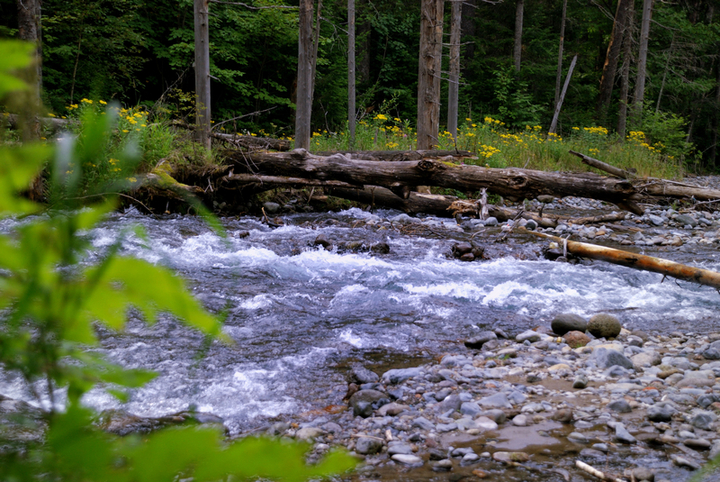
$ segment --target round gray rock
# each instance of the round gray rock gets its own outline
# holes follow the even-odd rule
[[[360,437],[356,443],[355,450],[357,453],[367,455],[374,454],[380,451],[384,444],[379,439],[367,437]]]
[[[572,313],[563,313],[556,316],[551,323],[551,328],[554,333],[561,336],[571,331],[579,331],[584,333],[587,329],[588,322],[580,316]]]
[[[618,319],[612,315],[603,313],[592,316],[589,321],[587,327],[588,332],[597,338],[613,338],[618,336],[622,328]]]

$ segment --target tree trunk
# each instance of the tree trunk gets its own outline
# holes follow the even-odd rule
[[[612,30],[611,37],[609,42],[601,80],[597,111],[600,124],[605,124],[607,115],[611,101],[613,88],[617,66],[621,50],[622,40],[627,22],[628,7],[632,0],[618,0],[618,3]]]
[[[308,149],[310,145],[311,127],[312,89],[313,84],[312,75],[312,52],[313,0],[300,0],[299,9],[298,71],[295,127],[295,144],[296,148]]]
[[[634,3],[629,2],[626,26],[623,38],[623,62],[621,82],[619,108],[618,117],[617,132],[621,140],[624,141],[626,132],[627,115],[629,96],[629,81],[632,50],[632,45],[634,22]]]
[[[560,94],[562,75],[562,69],[564,49],[564,42],[566,18],[567,6],[567,0],[563,0],[560,35],[558,59],[558,63],[556,75],[556,81],[554,103],[554,108],[556,108],[560,98]]]
[[[643,9],[640,38],[637,72],[637,78],[635,88],[633,106],[631,114],[631,124],[638,127],[641,123],[645,89],[646,75],[648,48],[650,25],[652,13],[653,0],[643,0]]]
[[[451,7],[452,11],[451,15],[450,34],[449,67],[448,108],[448,118],[447,122],[448,130],[456,141],[457,139],[457,134],[459,102],[460,57],[461,26],[462,18],[462,0],[451,0]]]
[[[515,31],[514,41],[513,58],[515,70],[519,72],[521,68],[522,42],[523,21],[524,9],[524,0],[516,0],[516,8]]]
[[[40,99],[42,83],[42,45],[41,0],[17,0],[18,22],[18,37],[23,40],[36,44],[36,50],[34,54],[34,60],[31,66],[32,72],[28,79],[30,84],[34,86],[34,94],[38,100]]]
[[[208,0],[194,0],[195,46],[195,71],[196,105],[197,140],[206,150],[210,150],[211,142],[210,138],[211,126],[210,63],[209,48],[208,5]]]
[[[636,213],[643,213],[632,201],[641,198],[631,183],[624,180],[608,178],[591,173],[580,173],[574,174],[518,169],[491,169],[479,166],[451,164],[427,159],[408,161],[393,161],[383,162],[359,160],[352,160],[341,154],[324,157],[315,156],[302,149],[296,149],[287,153],[239,153],[226,150],[225,157],[234,163],[235,172],[248,172],[248,165],[253,166],[253,173],[267,175],[329,180],[336,180],[356,185],[375,185],[387,187],[405,198],[409,197],[409,190],[418,185],[426,185],[450,188],[471,192],[485,188],[490,192],[513,199],[534,198],[542,194],[561,196],[571,195],[602,200],[622,205]]]
[[[310,96],[310,105],[312,106],[314,99],[314,90],[316,78],[317,63],[318,55],[321,24],[322,0],[318,0],[314,27],[313,38],[312,55],[311,62],[312,68],[310,76],[311,81]]]
[[[348,110],[349,150],[354,150],[355,146],[356,110],[356,93],[355,62],[355,0],[348,0]]]
[[[359,45],[358,60],[358,81],[362,84],[370,81],[371,48],[372,23],[368,20],[363,21],[365,22],[360,23],[358,39],[360,43]]]
[[[576,64],[577,59],[577,55],[575,55],[571,63],[560,97],[557,103],[551,124],[548,133],[556,133],[557,125],[563,101],[566,94],[573,71]]]
[[[440,80],[442,53],[443,16],[444,0],[422,0],[421,9],[421,23],[418,90],[417,137],[417,150],[423,150],[432,149],[438,142],[440,103]]]

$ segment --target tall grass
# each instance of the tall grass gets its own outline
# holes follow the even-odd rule
[[[467,118],[459,129],[456,141],[448,132],[441,132],[436,148],[468,150],[474,155],[475,159],[465,159],[464,163],[499,168],[514,167],[552,171],[586,171],[591,169],[568,151],[577,151],[623,169],[634,169],[638,175],[674,179],[682,178],[684,173],[682,157],[673,155],[660,141],[652,143],[642,131],[631,131],[625,140],[601,127],[572,127],[568,135],[561,136],[544,132],[540,126],[528,126],[523,130],[510,132],[500,120],[486,117],[479,123]],[[374,118],[361,121],[357,124],[355,150],[410,150],[416,147],[416,134],[407,121],[378,114]],[[326,131],[313,132],[311,151],[348,150],[349,137],[346,132],[331,133]]]

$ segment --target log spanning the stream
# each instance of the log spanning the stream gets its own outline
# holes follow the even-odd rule
[[[644,211],[634,203],[641,198],[631,183],[626,180],[609,178],[592,173],[562,173],[510,168],[506,169],[496,169],[470,165],[460,165],[440,160],[425,158],[417,160],[383,162],[351,159],[341,153],[325,157],[313,155],[301,148],[285,153],[276,153],[225,151],[223,156],[234,163],[234,169],[243,172],[277,176],[340,181],[358,186],[374,185],[388,188],[406,200],[416,186],[433,186],[450,188],[466,191],[478,191],[485,188],[490,192],[512,199],[535,198],[539,195],[570,196],[586,197],[610,202],[640,215]]]
[[[577,256],[600,260],[628,267],[639,270],[655,272],[678,279],[692,282],[713,287],[720,290],[720,273],[700,268],[696,268],[660,258],[639,254],[602,246],[567,240],[540,232],[525,231],[530,234],[553,240],[561,246],[565,246],[568,252]]]

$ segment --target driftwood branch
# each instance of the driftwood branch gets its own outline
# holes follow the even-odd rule
[[[720,290],[720,273],[700,268],[696,268],[660,258],[653,257],[602,246],[567,240],[543,233],[527,231],[528,233],[555,241],[562,246],[566,246],[567,251],[577,256],[606,261],[611,263],[645,271],[655,272],[678,279],[714,287]]]

